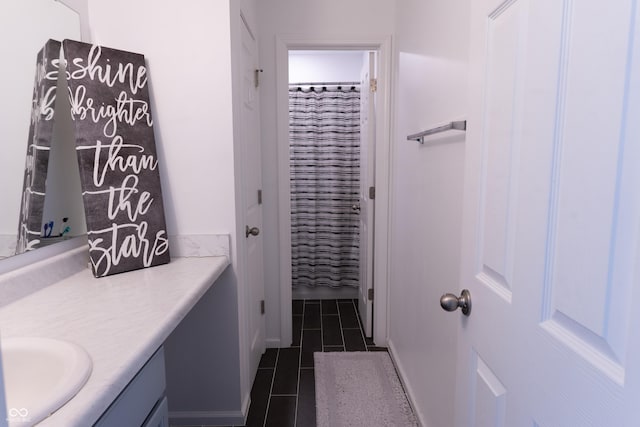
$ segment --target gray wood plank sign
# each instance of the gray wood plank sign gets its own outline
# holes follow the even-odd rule
[[[64,39],[63,50],[67,66],[67,80],[76,137],[76,146],[88,233],[90,259],[94,274],[98,277],[168,263],[170,259],[158,165],[144,56],[137,54]]]
[[[53,224],[45,224],[43,229],[43,216],[45,197],[45,190],[51,144],[54,125],[54,108],[56,96],[58,73],[58,66],[61,42],[49,39],[37,55],[32,102],[32,108],[26,156],[24,178],[17,239],[15,252],[18,254],[40,247],[41,235],[51,235]]]

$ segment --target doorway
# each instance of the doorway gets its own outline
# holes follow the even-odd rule
[[[375,282],[379,300],[367,299],[369,307],[368,315],[363,325],[369,324],[367,335],[372,336],[377,345],[386,345],[386,297],[387,255],[386,250],[388,214],[389,140],[389,64],[390,40],[382,40],[347,44],[343,43],[332,44],[295,41],[279,39],[277,45],[277,57],[278,69],[277,80],[278,102],[278,156],[280,168],[278,184],[279,190],[280,260],[280,297],[281,343],[285,346],[290,344],[292,335],[291,310],[293,295],[292,283],[291,194],[289,139],[288,91],[289,83],[346,83],[357,82],[360,87],[362,58],[369,52],[376,52],[378,79],[376,98],[377,108],[375,114],[378,119],[373,122],[371,154],[376,160],[371,162],[371,181],[379,184],[370,190],[376,192],[376,219],[369,224],[371,234],[375,233],[378,246],[369,245],[369,258],[373,265],[373,259],[381,260],[369,272],[371,283]],[[358,53],[360,64],[357,77],[348,78],[331,76],[313,78],[289,77],[289,54],[295,52],[294,54],[322,50],[326,56],[330,51],[339,52],[345,55]],[[356,293],[345,297],[359,300],[363,293],[358,286]],[[362,209],[362,202],[360,198],[349,206],[355,210]],[[307,298],[320,299],[320,295]],[[364,293],[367,297],[371,294],[366,290]],[[369,196],[369,186],[365,191]],[[375,306],[376,316],[372,315]]]
[[[289,154],[291,225],[292,292],[294,300],[309,299],[349,299],[355,301],[366,335],[371,336],[372,287],[371,274],[368,270],[372,265],[369,259],[372,255],[368,248],[373,242],[372,228],[368,226],[369,213],[373,210],[373,203],[363,195],[373,184],[369,170],[374,165],[367,155],[372,154],[375,134],[367,128],[376,123],[368,112],[375,109],[375,85],[370,85],[370,79],[375,77],[375,52],[352,50],[289,50]]]

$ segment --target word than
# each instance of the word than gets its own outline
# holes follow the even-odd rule
[[[111,242],[109,247],[102,247],[106,240],[100,237],[89,239],[89,248],[91,255],[91,260],[96,276],[104,276],[108,274],[112,267],[117,266],[123,260],[131,258],[142,258],[144,268],[152,265],[154,257],[161,255],[167,252],[169,248],[168,241],[165,230],[160,230],[152,237],[153,243],[147,237],[148,223],[143,221],[139,224],[114,224],[110,227],[106,229],[89,231],[89,235],[111,233]],[[123,240],[118,246],[118,239]],[[130,233],[122,237],[120,234]],[[92,255],[98,253],[97,257]]]
[[[144,147],[136,144],[124,144],[122,136],[116,136],[110,144],[103,145],[99,139],[95,145],[87,146],[77,146],[75,150],[80,150],[95,149],[93,173],[93,184],[97,187],[101,187],[104,183],[105,178],[108,172],[119,170],[121,172],[133,172],[138,174],[143,170],[156,170],[159,161],[152,155],[143,154],[139,155],[134,154],[124,155],[120,154],[121,150],[135,148],[141,153],[144,153]],[[101,158],[104,150],[109,148],[104,159]]]

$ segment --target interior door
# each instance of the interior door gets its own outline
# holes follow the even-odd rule
[[[473,305],[469,318],[458,311],[459,329],[456,426],[630,426],[639,423],[633,407],[640,403],[639,376],[640,319],[635,308],[640,301],[639,236],[640,210],[640,86],[638,9],[635,1],[559,0],[478,0],[472,1],[470,81],[470,104],[466,150],[465,200],[461,288],[469,288]]]
[[[375,127],[375,106],[374,97],[375,93],[370,90],[370,79],[375,76],[375,52],[365,52],[363,68],[361,74],[360,123],[360,191],[359,204],[360,220],[359,225],[360,247],[359,275],[360,279],[359,298],[358,307],[364,332],[367,337],[371,337],[373,320],[372,301],[369,296],[373,289],[373,236],[374,204],[369,193],[369,188],[374,186],[374,179]]]
[[[251,379],[255,376],[260,358],[265,349],[264,290],[263,267],[262,210],[260,193],[262,186],[261,163],[261,149],[259,129],[258,62],[257,44],[253,34],[243,19],[241,40],[242,44],[242,127],[241,131],[243,192],[246,231],[245,236],[246,270],[248,301],[247,307],[248,313],[250,348],[250,361]]]

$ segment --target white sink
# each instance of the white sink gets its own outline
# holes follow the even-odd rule
[[[90,375],[92,368],[92,362],[86,351],[77,345],[69,342],[55,339],[30,337],[19,338],[3,338],[0,343],[4,380],[7,414],[10,426],[26,427],[38,423],[65,404],[83,387]]]

